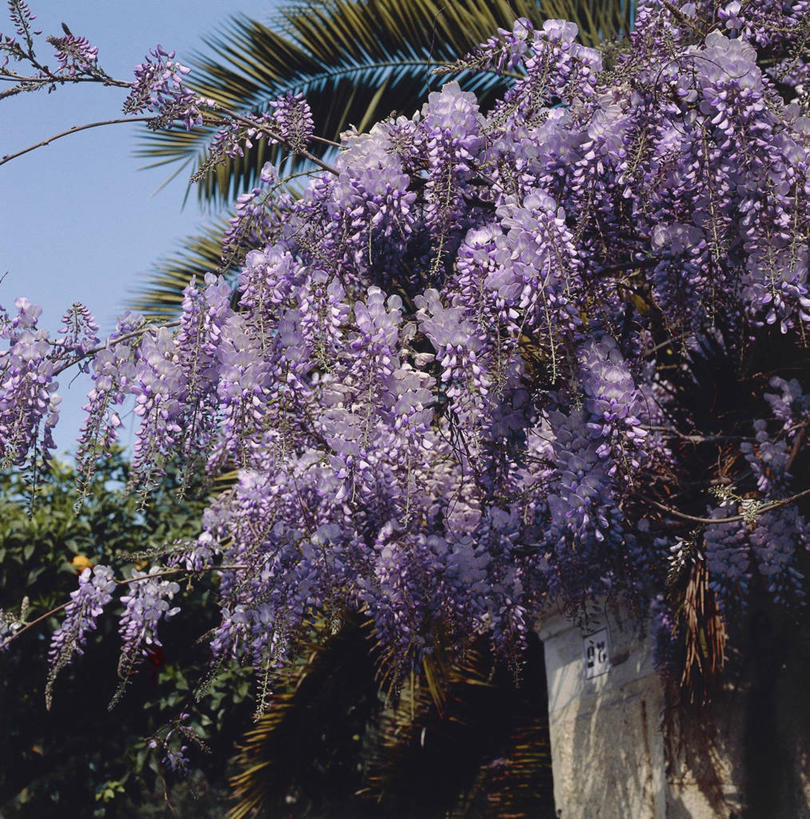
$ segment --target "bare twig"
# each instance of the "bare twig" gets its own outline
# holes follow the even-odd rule
[[[342,148],[343,146],[339,143],[329,139],[315,135],[313,135],[309,138],[314,142],[315,142],[337,148]]]
[[[738,522],[750,519],[750,514],[742,514],[721,518],[710,518],[690,515],[646,497],[641,496],[641,499],[673,517],[686,521],[703,525],[714,525]],[[755,511],[757,515],[772,511],[795,502],[810,495],[810,489],[806,489],[789,497],[758,506]]]
[[[113,339],[108,339],[105,343],[90,349],[85,352],[80,356],[72,359],[55,368],[52,375],[56,376],[73,366],[86,359],[95,355],[103,350],[122,342],[142,335],[150,330],[163,327],[170,328],[179,326],[179,320],[175,320],[167,323],[147,323],[136,329],[128,333],[123,334]]]
[[[732,441],[751,441],[755,439],[751,436],[708,435],[684,433],[672,427],[641,425],[640,428],[646,431],[653,432],[658,432],[693,444],[710,443],[722,443]]]
[[[12,154],[8,154],[0,158],[0,166],[14,159],[38,148],[43,147],[59,139],[81,131],[107,125],[123,123],[150,121],[154,119],[153,115],[137,117],[123,118],[107,120],[75,126]]]
[[[272,132],[260,123],[216,105],[215,111],[226,118],[239,123],[249,128],[262,132],[284,144],[283,139],[279,139],[279,135]],[[293,151],[324,170],[334,175],[338,176],[338,171],[333,167],[305,149],[298,149]]]
[[[63,610],[68,606],[68,601],[55,608],[48,611],[34,620],[27,623],[21,628],[8,637],[0,643],[0,651],[7,646],[14,640],[30,629]]]

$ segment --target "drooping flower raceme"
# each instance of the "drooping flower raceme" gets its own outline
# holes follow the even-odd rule
[[[0,339],[8,340],[8,348],[0,351],[0,463],[5,467],[25,464],[30,451],[42,449],[46,455],[54,446],[52,430],[58,419],[58,405],[61,400],[56,392],[57,384],[54,378],[55,364],[51,357],[52,348],[46,331],[38,328],[37,323],[42,310],[25,298],[16,299],[17,313],[12,319],[0,312]]]
[[[50,668],[46,690],[46,703],[50,706],[53,684],[59,672],[67,666],[74,654],[81,653],[88,632],[96,628],[96,621],[105,607],[112,599],[116,585],[111,568],[97,564],[94,568],[85,568],[79,577],[79,587],[71,594],[71,598],[66,608],[63,622],[52,638],[49,652]]]
[[[652,0],[639,6],[638,25],[605,68],[600,52],[578,45],[573,24],[550,20],[540,31],[521,20],[458,64],[518,74],[511,90],[488,111],[453,82],[431,95],[420,111],[346,134],[332,166],[293,198],[270,170],[239,204],[222,258],[244,260],[234,284],[210,276],[185,290],[178,327],[147,327],[130,319],[96,356],[80,461],[86,469],[113,439],[119,403],[133,395],[140,423],[133,472],[144,491],[171,459],[238,471],[235,483],[210,504],[202,538],[172,564],[219,573],[221,620],[211,643],[215,655],[244,657],[261,669],[278,662],[315,614],[364,610],[402,671],[440,640],[462,645],[474,635],[489,634],[497,650],[510,657],[543,605],[581,606],[610,590],[645,600],[662,595],[672,552],[687,542],[726,611],[758,588],[787,604],[799,600],[807,524],[801,504],[810,377],[807,372],[810,112],[771,78],[801,41],[803,2],[770,3],[764,16],[744,4],[687,3],[680,11]],[[35,310],[25,301],[2,325],[0,424],[7,457],[19,463],[47,435],[54,378],[66,351],[36,327]],[[195,119],[171,55],[160,50],[140,70],[130,104],[191,125]],[[264,115],[231,121],[215,145],[238,154],[240,139],[287,130],[287,143],[304,148],[312,127],[303,99],[285,98]],[[173,582],[145,576],[132,585],[123,627],[128,663],[172,608]],[[77,357],[91,344],[89,324],[68,345]],[[774,55],[763,72],[758,50],[765,43]],[[782,358],[762,367],[764,353],[775,348]]]
[[[202,124],[202,108],[212,106],[211,102],[203,99],[189,89],[184,79],[191,70],[174,59],[175,52],[166,50],[159,44],[146,55],[143,63],[135,68],[135,80],[123,107],[124,113],[133,114],[149,111],[155,113],[156,119],[166,127],[179,120],[187,130],[196,125]]]
[[[126,595],[120,598],[124,609],[120,622],[120,632],[123,644],[119,666],[119,674],[125,678],[132,667],[138,654],[147,646],[161,646],[157,631],[160,620],[170,618],[179,611],[179,607],[171,607],[170,602],[180,589],[176,582],[159,577],[159,568],[154,567],[147,573],[134,572]]]
[[[56,50],[56,57],[60,65],[60,71],[73,78],[80,74],[92,72],[97,66],[98,54],[98,48],[90,43],[87,38],[66,33],[64,37],[51,37],[47,39]]]

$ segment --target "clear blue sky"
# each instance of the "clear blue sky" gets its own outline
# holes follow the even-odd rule
[[[110,330],[124,300],[154,261],[176,250],[180,241],[205,221],[194,196],[182,207],[187,177],[179,178],[156,194],[170,172],[165,169],[139,170],[143,162],[132,155],[141,131],[135,125],[115,125],[75,134],[0,166],[0,275],[7,274],[0,285],[0,303],[10,307],[21,294],[44,307],[43,326],[56,328],[65,309],[74,301],[81,301],[93,312],[103,331]],[[180,60],[202,47],[202,37],[220,30],[227,18],[240,13],[267,22],[275,0],[140,0],[136,4],[111,0],[29,0],[43,34],[60,33],[63,19],[75,34],[87,37],[99,50],[99,63],[113,76],[129,80],[133,68],[156,42],[176,51]],[[14,97],[0,102],[0,155],[8,154],[75,125],[119,116],[124,90],[88,85]],[[59,450],[70,450],[79,427],[88,383],[83,377],[70,386],[61,383],[63,417],[57,439]],[[0,32],[13,33],[6,17],[0,11]],[[53,63],[51,48],[44,42],[42,56]]]

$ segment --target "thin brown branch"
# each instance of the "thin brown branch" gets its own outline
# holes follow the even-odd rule
[[[599,269],[599,273],[612,273],[653,267],[663,260],[657,258],[646,259],[631,261],[604,266]]]
[[[785,471],[789,473],[793,467],[794,463],[804,444],[806,436],[808,421],[805,421],[801,423],[799,431],[794,441],[788,461],[785,467]]]
[[[750,519],[750,514],[741,514],[720,518],[712,518],[690,515],[679,510],[660,503],[653,499],[641,496],[642,500],[671,516],[689,522],[704,525],[714,525],[738,522]],[[790,504],[810,495],[810,489],[806,489],[789,497],[758,506],[752,511],[757,515],[766,513]]]
[[[68,601],[57,607],[46,612],[34,620],[27,623],[0,643],[0,651],[7,646],[14,640],[30,629],[63,610],[68,606]]]
[[[142,335],[151,329],[163,327],[169,328],[179,326],[179,320],[175,320],[167,323],[146,323],[137,329],[113,339],[109,339],[103,344],[88,350],[80,356],[72,359],[59,366],[54,368],[53,375],[56,376],[73,366],[86,359],[91,357],[105,349],[128,340]]]
[[[703,435],[698,433],[694,434],[685,433],[672,427],[641,425],[641,429],[651,432],[658,432],[693,444],[710,443],[724,443],[732,441],[751,441],[755,439],[751,436],[706,435]]]
[[[191,569],[183,567],[178,567],[151,574],[147,574],[134,577],[114,580],[117,585],[122,586],[145,580],[180,574],[198,574],[215,571],[236,570],[248,570],[250,566],[242,564],[225,564]],[[63,610],[69,605],[68,601],[48,611],[31,621],[26,623],[20,628],[0,643],[0,650],[4,649],[12,642],[27,631]]]
[[[339,143],[329,139],[315,135],[310,137],[313,142],[315,142],[337,148],[342,148],[343,146]]]
[[[8,154],[0,158],[0,166],[16,158],[41,147],[46,146],[59,139],[84,130],[113,124],[149,121],[154,120],[153,116],[142,116],[138,117],[122,118],[101,121],[75,126],[12,154]]]
[[[248,127],[264,133],[289,148],[290,146],[277,134],[272,132],[259,122],[247,118],[239,114],[230,111],[219,106],[216,106],[215,110],[220,114],[225,117]],[[333,167],[305,149],[298,149],[293,151],[324,170],[336,176],[338,175],[338,171]]]
[[[177,574],[195,574],[215,571],[238,570],[247,570],[251,568],[248,564],[223,564],[204,567],[197,569],[188,569],[184,567],[177,567],[168,569],[150,574],[143,574],[136,577],[126,578],[114,581],[118,585],[125,586],[139,581],[176,575]]]

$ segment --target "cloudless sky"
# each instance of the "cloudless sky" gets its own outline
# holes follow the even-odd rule
[[[74,134],[0,166],[0,277],[0,303],[11,309],[15,298],[24,295],[44,308],[41,326],[56,329],[67,306],[78,300],[90,309],[104,333],[110,332],[123,303],[155,261],[177,250],[183,237],[193,234],[206,220],[193,193],[182,208],[188,177],[185,173],[156,193],[175,167],[139,170],[145,162],[132,156],[143,130],[137,125],[113,125]],[[99,63],[112,77],[131,80],[133,69],[156,43],[177,51],[177,59],[187,64],[192,52],[204,49],[202,37],[219,32],[230,17],[240,14],[267,22],[274,8],[274,0],[141,0],[135,3],[112,0],[28,0],[38,29],[44,29],[38,56],[47,64],[57,64],[43,36],[61,33],[60,22],[65,21],[75,35],[85,36],[98,47]],[[119,117],[125,90],[89,84],[21,95],[0,101],[0,156],[12,153],[75,125]],[[73,384],[61,383],[62,415],[56,438],[59,451],[71,450],[80,425],[89,380],[81,376]],[[0,33],[15,33],[6,17],[0,17]]]

